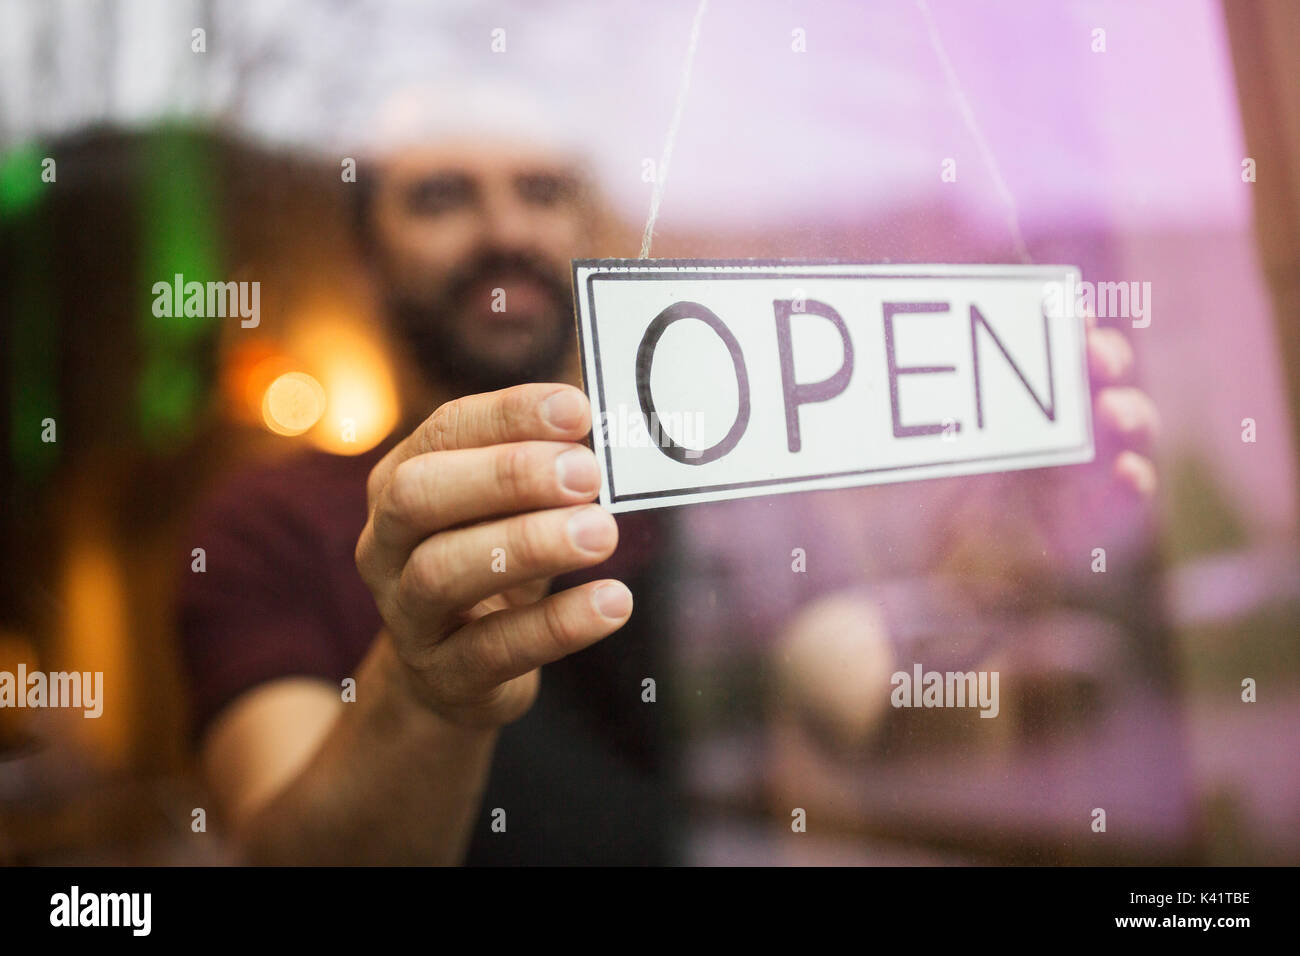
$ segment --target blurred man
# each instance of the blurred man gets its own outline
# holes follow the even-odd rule
[[[578,388],[568,260],[586,250],[593,221],[589,192],[567,154],[532,144],[477,137],[394,152],[374,171],[359,208],[358,228],[395,332],[421,373],[420,422],[389,446],[353,459],[314,453],[237,478],[205,506],[194,535],[208,550],[207,574],[189,576],[181,604],[204,769],[230,828],[249,860],[277,863],[666,862],[675,859],[679,803],[663,717],[670,705],[642,701],[642,679],[658,675],[668,633],[652,612],[661,590],[662,532],[653,516],[614,518],[593,504],[600,478],[595,458],[581,442],[592,426],[589,404]],[[1112,390],[1098,396],[1098,414],[1135,442],[1150,429],[1145,398]],[[1124,375],[1130,357],[1115,333],[1093,334],[1093,373],[1105,382]],[[1150,462],[1127,451],[1103,466],[1122,481],[1149,491]]]
[[[482,138],[402,151],[389,157],[360,190],[357,225],[399,344],[420,371],[420,408],[438,410],[391,446],[351,459],[312,453],[237,477],[203,509],[196,533],[208,549],[209,571],[190,580],[182,601],[182,623],[205,769],[228,823],[250,859],[269,862],[666,862],[672,858],[670,776],[656,716],[665,710],[641,701],[641,680],[657,673],[658,636],[644,613],[623,630],[618,647],[595,648],[549,670],[539,698],[539,668],[588,647],[630,622],[634,586],[655,559],[652,519],[625,521],[623,549],[614,518],[594,504],[600,480],[594,455],[581,443],[592,423],[578,380],[569,273],[569,258],[590,251],[593,199],[570,157],[556,149]],[[617,579],[551,581],[602,563]],[[355,702],[340,684],[355,679]]]

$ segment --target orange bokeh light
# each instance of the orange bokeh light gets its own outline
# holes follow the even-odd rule
[[[267,388],[262,399],[262,413],[265,424],[274,433],[284,435],[299,435],[313,427],[325,413],[327,405],[327,394],[320,382],[310,375],[300,371],[292,371],[279,375]]]

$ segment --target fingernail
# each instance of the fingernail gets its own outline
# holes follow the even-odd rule
[[[600,478],[596,460],[593,454],[585,448],[573,448],[559,455],[555,461],[559,483],[567,491],[584,494],[590,494],[598,490]]]
[[[542,404],[541,412],[544,420],[553,428],[567,432],[580,427],[586,423],[587,406],[584,397],[578,392],[570,388],[565,388],[548,397]]]
[[[567,531],[571,541],[579,549],[590,552],[605,551],[615,543],[617,535],[617,530],[613,517],[600,508],[595,506],[582,509],[568,520]]]
[[[620,619],[626,617],[632,611],[632,596],[627,587],[620,583],[609,583],[598,588],[593,592],[592,601],[596,609],[602,616],[612,619]]]

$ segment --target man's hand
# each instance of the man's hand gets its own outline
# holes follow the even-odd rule
[[[1151,499],[1156,489],[1156,470],[1148,455],[1158,429],[1158,416],[1154,403],[1145,393],[1129,384],[1133,363],[1133,351],[1126,338],[1117,330],[1096,327],[1095,320],[1090,319],[1087,331],[1087,347],[1090,377],[1098,389],[1094,397],[1094,417],[1099,458],[1115,456],[1109,463],[1109,476],[1143,500]]]
[[[493,728],[521,717],[536,697],[539,667],[593,644],[623,626],[632,612],[632,595],[621,582],[605,579],[545,597],[552,576],[601,563],[614,552],[619,532],[612,516],[591,502],[599,490],[600,474],[594,454],[579,442],[591,428],[589,402],[577,388],[554,384],[531,384],[454,400],[442,406],[375,466],[368,481],[369,518],[356,546],[356,566],[372,593],[417,698],[446,720],[465,727]]]

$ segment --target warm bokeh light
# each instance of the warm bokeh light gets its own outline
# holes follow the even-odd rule
[[[60,583],[61,626],[57,643],[49,665],[50,669],[103,673],[103,715],[98,719],[83,719],[78,713],[69,711],[67,723],[90,759],[103,766],[121,766],[128,758],[135,729],[130,702],[134,699],[137,670],[130,661],[130,642],[127,631],[128,610],[127,586],[122,565],[103,516],[102,503],[88,498],[77,508],[74,537],[69,543]]]
[[[286,350],[318,379],[328,397],[326,411],[306,436],[315,446],[332,453],[348,455],[359,454],[371,449],[393,429],[399,418],[399,402],[392,369],[382,344],[366,326],[342,320],[314,320],[302,323],[285,344]]]
[[[266,393],[272,382],[282,374],[297,369],[300,364],[295,362],[266,337],[244,337],[231,344],[223,360],[220,378],[220,386],[227,413],[240,422],[254,424],[263,423],[263,404]]]
[[[313,311],[302,314],[279,335],[246,340],[232,346],[226,357],[222,375],[222,389],[229,414],[241,421],[259,422],[276,435],[301,436],[322,450],[345,455],[367,452],[392,431],[399,417],[398,389],[386,345],[371,326],[352,317],[325,316]]]
[[[269,430],[282,435],[299,435],[314,426],[324,415],[327,404],[327,393],[318,380],[303,372],[294,371],[282,374],[272,381],[264,394],[262,405],[263,419]]]

